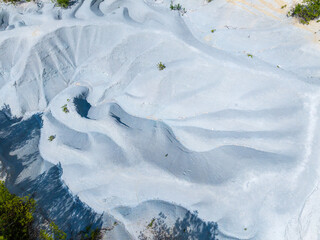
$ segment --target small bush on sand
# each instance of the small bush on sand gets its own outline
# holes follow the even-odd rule
[[[161,62],[159,62],[157,66],[160,71],[164,70],[166,68],[165,64],[164,64]]]
[[[171,0],[170,9],[174,11],[179,11],[182,15],[186,13],[186,9],[182,7],[183,6],[178,3],[179,4],[173,4],[173,3]]]
[[[288,13],[288,16],[297,17],[300,21],[301,23],[305,24],[309,24],[310,21],[316,19],[320,17],[320,0],[305,0],[301,3],[299,3],[295,5],[293,9]]]
[[[178,10],[178,11],[182,9],[182,6],[179,4],[172,5],[174,4],[172,3],[171,2],[170,9],[173,10]]]
[[[152,227],[155,220],[155,219],[154,217],[148,225],[149,229],[150,228]]]
[[[56,136],[55,135],[51,135],[50,137],[49,135],[48,141],[50,141],[50,142],[54,140]]]
[[[69,111],[67,107],[67,104],[66,104],[61,107],[63,111],[63,112],[68,113]]]

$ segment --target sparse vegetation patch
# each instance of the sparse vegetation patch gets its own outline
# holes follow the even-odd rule
[[[79,234],[81,240],[97,240],[102,239],[102,230],[98,228],[93,228],[92,225],[88,225],[85,229],[86,230],[81,231]]]
[[[183,217],[177,219],[173,225],[167,225],[166,217],[163,213],[159,213],[159,217],[152,218],[151,222],[141,231],[138,237],[139,240],[169,240],[196,239],[201,240],[203,239],[218,240],[218,225],[213,222],[203,222],[197,217],[196,213],[192,214],[189,212]]]
[[[9,3],[9,2],[14,4],[20,2],[19,0],[3,0],[3,2],[8,3]]]
[[[157,66],[160,71],[164,70],[166,68],[165,64],[164,64],[161,62],[159,62]]]
[[[68,107],[67,109],[67,104],[66,104],[61,107],[63,111],[63,112],[68,113],[69,111]]]
[[[57,0],[58,7],[59,6],[63,8],[68,8],[70,4],[70,1],[68,0]]]
[[[152,227],[155,220],[155,219],[154,217],[148,225],[149,229],[150,228]]]
[[[40,229],[40,239],[43,240],[66,240],[67,236],[67,234],[61,230],[59,228],[54,222],[52,222],[49,224],[49,228],[48,231],[42,229],[41,231]]]
[[[51,135],[50,137],[49,135],[48,141],[50,141],[50,142],[54,140],[56,137],[55,135]]]
[[[57,0],[56,2],[57,6],[64,8],[68,8],[70,5],[70,0]],[[30,2],[32,0],[2,0],[3,2],[8,3],[12,3],[14,4],[26,2]]]
[[[182,5],[178,3],[179,4],[173,4],[173,3],[171,0],[170,9],[174,11],[179,11],[182,15],[186,13],[186,9],[182,7]]]
[[[306,24],[310,24],[308,23],[312,20],[314,20],[320,17],[320,0],[305,0],[301,3],[299,3],[295,5],[293,9],[288,13],[288,16],[297,17],[300,21],[301,23]]]

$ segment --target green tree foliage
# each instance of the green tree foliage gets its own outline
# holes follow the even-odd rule
[[[66,233],[65,233],[61,230],[59,228],[54,222],[51,222],[47,231],[45,230],[40,230],[40,239],[45,240],[66,240],[67,236]]]
[[[101,229],[97,228],[93,229],[92,226],[93,225],[89,225],[84,229],[86,230],[82,231],[79,233],[80,237],[81,240],[98,240],[102,238],[102,236]]]
[[[290,16],[297,17],[299,18],[301,23],[305,24],[309,24],[310,21],[316,19],[320,17],[320,0],[305,0],[301,3],[296,4],[292,10],[287,14]]]
[[[0,181],[0,236],[2,236],[2,239],[15,240],[27,240],[31,239],[33,216],[35,209],[35,202],[32,198],[26,197],[19,197],[15,195],[10,193],[6,187],[5,188],[4,182]]]
[[[65,8],[69,7],[70,3],[70,1],[68,0],[57,0],[57,3],[60,7]]]
[[[58,6],[64,8],[68,8],[70,5],[70,0],[57,0],[56,2]],[[1,0],[7,3],[9,2],[14,4],[19,3],[25,2],[29,2],[32,0]],[[1,240],[1,237],[0,239]]]
[[[3,2],[8,3],[9,2],[14,4],[20,2],[20,0],[3,0]],[[1,240],[1,237],[0,239]]]
[[[54,222],[51,222],[45,230],[34,227],[34,214],[36,206],[36,203],[34,199],[28,197],[19,197],[15,195],[10,193],[6,187],[3,181],[0,181],[0,240],[34,240],[38,239],[45,240],[67,240],[67,234],[61,230],[59,228]],[[78,234],[76,239],[87,240],[97,240],[102,238],[102,230],[99,228],[92,228],[92,225],[90,225],[85,228],[86,229]]]

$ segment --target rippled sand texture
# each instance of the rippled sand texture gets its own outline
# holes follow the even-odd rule
[[[197,211],[201,220],[217,222],[219,230],[219,239],[259,239],[263,240],[288,239],[317,239],[320,218],[319,165],[319,126],[320,80],[319,23],[306,27],[285,16],[293,2],[263,0],[214,0],[208,4],[200,0],[180,0],[181,5],[188,11],[184,14],[169,9],[170,1],[152,0],[86,1],[77,3],[65,11],[54,7],[49,1],[40,8],[31,3],[15,7],[3,5],[0,12],[0,75],[0,105],[9,105],[13,114],[26,118],[37,112],[42,113],[43,125],[40,131],[39,153],[46,163],[61,164],[62,178],[71,191],[98,213],[108,212],[121,222],[133,239],[137,239],[140,231],[146,227],[145,223],[162,211],[173,217],[183,215],[186,210]],[[167,66],[162,72],[156,68],[160,61]],[[56,137],[52,142],[47,140],[52,134]],[[282,4],[288,4],[287,9],[281,9]],[[65,103],[68,112],[61,111]]]

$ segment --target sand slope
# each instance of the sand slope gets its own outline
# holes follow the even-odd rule
[[[319,201],[318,184],[319,179],[318,142],[320,91],[319,87],[320,63],[318,25],[301,26],[295,21],[284,16],[293,2],[267,1],[215,0],[209,4],[200,0],[180,0],[187,12],[183,14],[169,9],[170,1],[152,0],[86,1],[77,3],[65,11],[48,2],[39,7],[32,3],[15,6],[2,5],[0,16],[0,105],[9,105],[13,114],[27,118],[36,112],[42,113],[43,126],[40,131],[39,154],[44,161],[54,164],[60,163],[63,170],[62,178],[72,193],[98,213],[106,212],[116,218],[133,239],[137,239],[150,220],[161,212],[166,213],[168,225],[187,214],[187,210],[198,211],[199,218],[193,222],[195,226],[202,220],[218,223],[219,239],[317,239],[320,213],[317,206]],[[194,234],[193,239],[214,239],[213,235],[209,237]],[[162,72],[156,68],[160,61],[167,66]],[[61,111],[65,103],[69,113]],[[56,136],[52,142],[47,140],[50,135]],[[33,174],[24,174],[21,179]],[[289,7],[280,9],[285,3]]]

